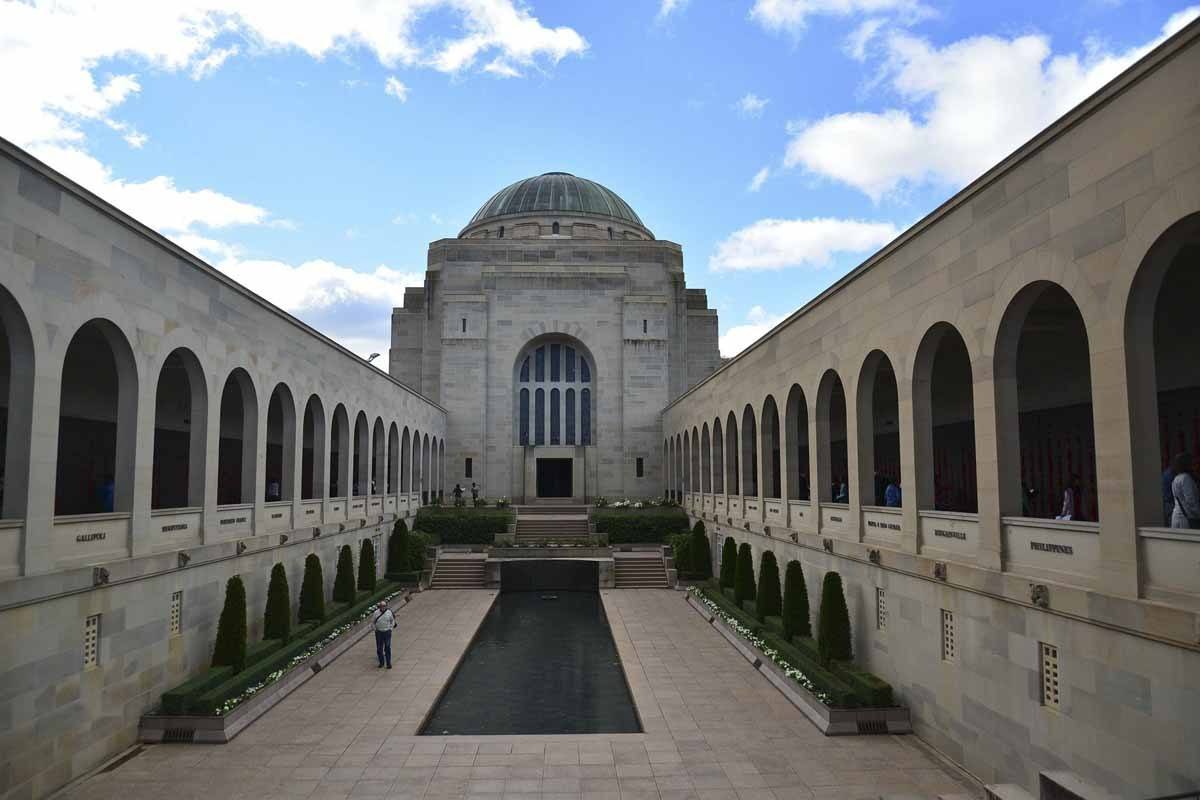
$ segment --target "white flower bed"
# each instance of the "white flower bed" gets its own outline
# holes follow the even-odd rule
[[[277,682],[297,667],[310,659],[341,636],[367,619],[372,615],[375,606],[371,606],[355,620],[338,626],[327,635],[292,658],[285,667],[270,673],[260,682],[245,689],[238,695],[225,701],[214,709],[214,715],[222,716],[249,699],[266,687]],[[396,591],[382,599],[387,602],[402,592]]]
[[[707,607],[711,613],[774,663],[781,668],[784,674],[809,692],[823,704],[829,705],[829,693],[817,688],[811,679],[801,670],[795,667],[780,656],[778,651],[768,646],[763,639],[755,635],[735,617],[724,610],[719,604],[707,597],[699,587],[692,586],[688,592]]]

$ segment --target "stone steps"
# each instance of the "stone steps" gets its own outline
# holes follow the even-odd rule
[[[620,557],[614,558],[614,576],[615,588],[669,588],[664,559],[660,555],[652,557]]]
[[[441,558],[436,563],[430,586],[431,589],[485,589],[486,579],[485,559],[455,559]]]
[[[590,535],[587,517],[551,518],[542,519],[536,518],[525,518],[518,516],[516,531],[516,540],[521,541],[533,541],[547,539],[562,539],[585,538]]]

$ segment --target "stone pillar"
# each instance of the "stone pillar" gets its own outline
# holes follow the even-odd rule
[[[54,568],[51,542],[54,511],[59,419],[61,394],[62,356],[56,359],[47,357],[38,360],[36,375],[32,396],[29,467],[22,562],[22,575],[45,574]]]
[[[921,482],[917,479],[918,471],[923,466],[917,463],[916,437],[923,424],[925,433],[931,436],[928,409],[922,414],[917,414],[912,381],[897,371],[898,417],[902,498],[902,518],[901,547],[905,552],[916,553],[919,548],[919,510],[922,506],[922,500],[919,494]],[[934,507],[931,502],[928,507]]]
[[[146,555],[151,551],[151,514],[154,446],[157,398],[157,371],[152,375],[147,373],[139,383],[136,398],[136,424],[133,437],[133,475],[129,553],[131,557]],[[127,441],[125,436],[118,434],[118,451]],[[118,475],[122,474],[118,466]]]

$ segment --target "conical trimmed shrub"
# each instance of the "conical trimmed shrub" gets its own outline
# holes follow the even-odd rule
[[[376,589],[376,562],[373,543],[370,539],[364,539],[361,545],[359,562],[358,585],[359,590],[371,592]]]
[[[719,578],[719,583],[722,588],[734,588],[736,579],[737,546],[735,540],[731,537],[726,537],[723,544]]]
[[[801,564],[797,559],[788,562],[785,573],[782,618],[785,637],[789,640],[797,636],[811,637],[810,611],[806,585]]]
[[[840,573],[829,571],[824,577],[818,623],[818,652],[823,665],[827,665],[833,660],[850,661],[852,657],[850,622]]]
[[[290,637],[290,592],[285,568],[280,562],[273,566],[269,584],[267,599],[264,615],[263,638],[281,640],[286,642]]]
[[[712,577],[712,555],[703,521],[697,521],[692,530],[689,551],[691,571],[700,579],[707,579]]]
[[[245,589],[240,576],[235,575],[227,581],[224,605],[219,619],[211,666],[229,666],[239,672],[245,665],[247,645],[247,617]]]
[[[309,554],[306,559],[300,597],[298,618],[300,622],[313,621],[319,622],[325,618],[325,609],[323,575],[323,570],[319,557],[315,554]]]
[[[760,560],[756,604],[757,617],[762,620],[769,616],[781,616],[782,608],[778,563],[772,551],[764,551]]]
[[[386,573],[400,573],[408,571],[407,559],[408,545],[408,528],[404,519],[398,519],[389,537],[386,567]]]
[[[735,601],[740,605],[747,600],[756,600],[756,589],[750,544],[744,543],[737,550],[735,582],[734,581]]]
[[[349,545],[344,545],[340,550],[335,575],[332,597],[334,602],[347,603],[352,603],[356,596],[352,550]]]

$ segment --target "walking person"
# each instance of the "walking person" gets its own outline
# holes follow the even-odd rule
[[[1171,522],[1171,528],[1200,529],[1200,489],[1193,475],[1194,463],[1190,453],[1179,453],[1173,461],[1174,478],[1171,486],[1174,503]]]
[[[1082,499],[1079,475],[1071,474],[1068,485],[1064,490],[1060,515],[1056,518],[1060,520],[1078,520],[1082,518]]]
[[[452,492],[454,500],[454,506],[463,506],[463,490],[460,484],[456,484]]]
[[[471,485],[471,493],[474,506],[478,506],[479,502],[479,489],[477,484],[473,481]]]
[[[378,663],[378,668],[392,668],[391,657],[391,646],[392,632],[396,625],[394,614],[385,601],[380,601],[373,617]]]

